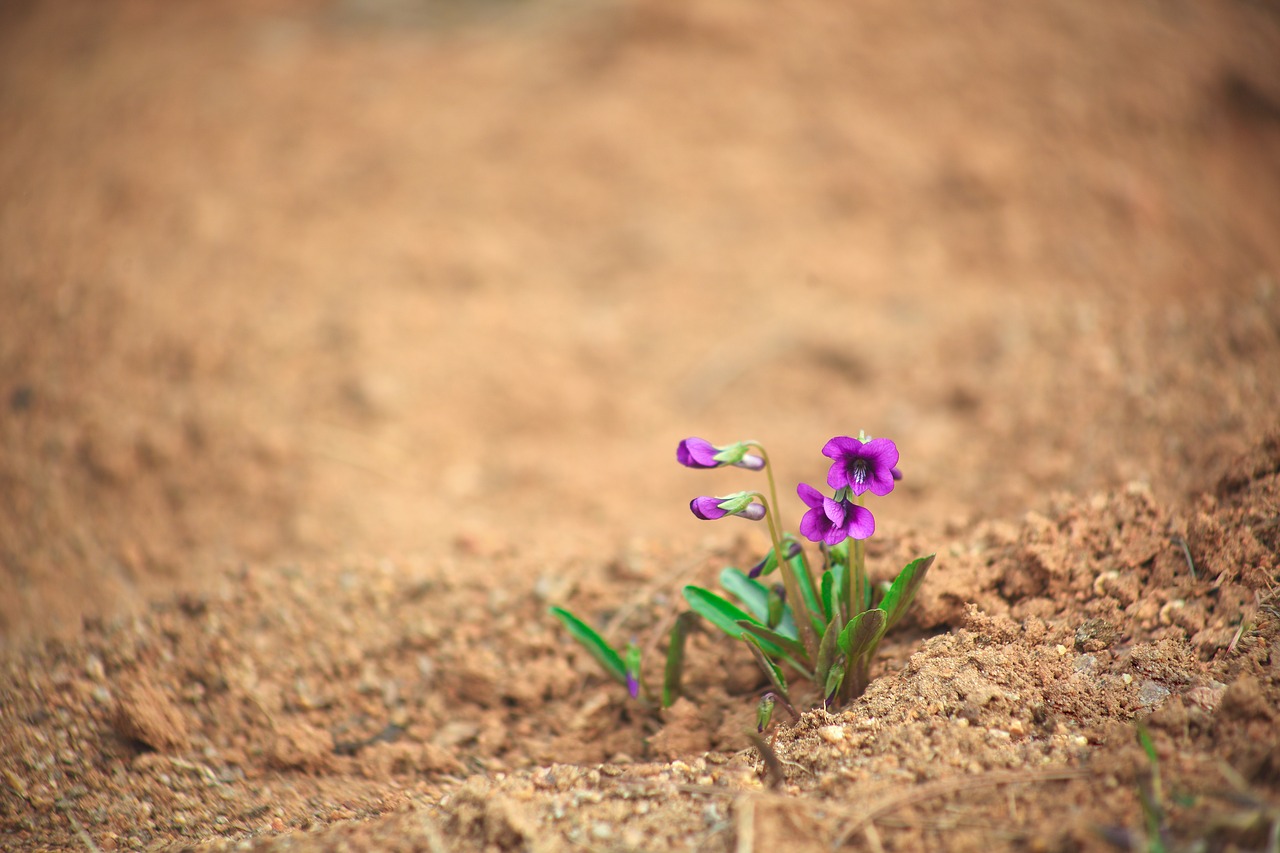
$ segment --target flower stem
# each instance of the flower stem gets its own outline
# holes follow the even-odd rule
[[[773,467],[766,449],[757,441],[753,440],[749,440],[745,443],[756,449],[765,463],[764,467],[769,484],[770,502],[769,506],[778,507],[778,500],[775,480],[773,472]],[[778,542],[775,536],[775,545]],[[780,556],[782,552],[777,552]]]
[[[765,463],[764,468],[769,484],[770,502],[767,506],[774,507],[780,506],[778,498],[772,464],[766,449],[759,441],[748,439],[745,443],[757,450]],[[784,559],[784,553],[779,547],[781,539],[775,532],[774,541],[775,553],[780,567],[784,567],[786,571],[790,570],[789,561]],[[811,591],[815,588],[812,573],[807,560],[802,558],[802,570],[805,574],[805,589]],[[787,594],[792,595],[791,590]],[[816,654],[812,650],[810,654]]]
[[[861,585],[864,591],[869,583],[867,578],[865,564],[866,542],[862,539],[853,539],[852,544],[851,562],[853,569],[862,580]],[[865,503],[865,495],[857,495],[856,500],[857,506],[862,507]],[[858,601],[859,608],[863,607],[863,601]]]
[[[863,611],[865,591],[869,582],[866,575],[865,564],[865,540],[853,539],[851,543],[848,572],[849,578],[847,585],[847,610],[849,621],[855,618]],[[846,661],[846,673],[840,690],[842,702],[847,703],[861,694],[866,689],[867,675],[866,671],[871,652],[866,652],[858,660],[850,659]],[[856,499],[857,505],[862,506],[865,498],[860,494]]]
[[[812,624],[812,618],[799,583],[786,556],[772,507],[763,494],[756,492],[755,496],[766,508],[766,517],[779,569],[782,575],[788,601],[791,604],[801,639],[811,662],[816,661],[819,643]]]

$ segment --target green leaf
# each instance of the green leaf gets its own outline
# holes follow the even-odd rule
[[[834,563],[831,571],[833,578],[833,616],[838,614],[842,620],[846,620],[850,617],[848,611],[849,601],[849,568],[847,563]]]
[[[797,555],[788,561],[788,563],[796,577],[804,598],[804,602],[811,614],[821,614],[821,606],[818,595],[814,588],[807,561],[802,548]],[[789,542],[795,538],[789,534],[785,537]]]
[[[834,611],[833,607],[834,581],[833,573],[829,570],[824,572],[821,578],[821,597],[824,617],[829,621],[833,618]]]
[[[887,615],[883,610],[875,609],[863,612],[849,622],[839,636],[838,645],[850,661],[856,661],[876,645],[883,634],[887,623]]]
[[[693,609],[729,636],[735,638],[744,636],[744,630],[738,623],[743,621],[765,627],[739,608],[722,598],[700,587],[689,585],[683,591],[685,598]],[[761,640],[766,651],[774,655],[782,655],[782,649],[773,642]]]
[[[694,612],[686,611],[679,615],[670,632],[662,693],[662,707],[670,707],[681,694],[685,641],[688,633],[697,617]]]
[[[806,648],[797,640],[783,636],[775,631],[745,620],[740,620],[737,625],[748,633],[763,641],[766,646],[770,644],[775,645],[781,649],[779,654],[798,670],[810,676],[808,668],[799,661],[808,662]]]
[[[770,592],[768,587],[753,579],[737,568],[727,567],[720,573],[720,582],[722,587],[740,600],[757,622],[764,624],[768,619],[768,600]],[[793,639],[798,639],[794,618],[789,608],[785,608],[782,619],[775,628],[778,632]]]
[[[837,665],[833,665],[829,670],[825,681],[823,699],[833,696],[843,683],[846,672],[846,667],[837,662]]]
[[[562,622],[570,633],[597,661],[606,672],[625,687],[627,683],[627,675],[626,668],[620,655],[602,639],[598,633],[570,612],[560,607],[551,607],[549,612]]]
[[[789,703],[791,703],[785,679],[781,670],[768,656],[764,648],[762,640],[749,633],[743,633],[742,637],[746,642],[751,652],[769,679],[774,688],[783,699]]]
[[[836,628],[836,620],[834,617],[824,628],[815,664],[815,674],[817,682],[825,684],[836,661],[838,640],[840,632]]]
[[[762,732],[767,728],[771,721],[776,700],[772,694],[766,694],[760,701],[757,706],[757,732]]]
[[[885,631],[891,629],[908,610],[936,555],[929,555],[913,561],[903,568],[886,593],[879,606],[888,616]]]

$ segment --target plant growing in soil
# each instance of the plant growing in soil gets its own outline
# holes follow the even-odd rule
[[[823,705],[847,703],[863,693],[869,681],[871,664],[883,636],[905,615],[934,559],[934,554],[911,561],[878,596],[865,571],[865,542],[875,531],[874,515],[864,504],[866,492],[883,498],[900,478],[898,449],[891,439],[860,437],[836,436],[821,451],[832,460],[826,483],[835,493],[829,497],[806,483],[798,483],[797,495],[807,508],[799,524],[800,535],[819,546],[821,565],[815,573],[799,538],[781,529],[776,517],[777,491],[768,455],[758,441],[742,441],[719,447],[699,438],[684,439],[677,447],[677,461],[690,468],[707,469],[734,466],[766,474],[768,492],[742,491],[722,496],[701,496],[691,500],[690,509],[698,519],[713,520],[734,516],[767,523],[773,547],[748,573],[729,566],[720,575],[721,586],[734,600],[691,584],[682,591],[692,609],[728,635],[744,642],[773,687],[760,701],[757,723],[761,731],[768,724],[777,701],[798,717],[783,667],[789,668],[819,689]],[[656,699],[642,679],[639,648],[633,643],[620,653],[577,616],[556,606],[550,610],[630,696],[652,704]],[[666,708],[679,696],[685,641],[693,614],[684,613],[670,632],[660,703]],[[760,579],[776,572],[782,581],[767,587]]]

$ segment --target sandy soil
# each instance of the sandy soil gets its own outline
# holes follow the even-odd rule
[[[526,850],[1147,849],[1150,816],[1173,848],[1274,849],[1280,818],[1280,17],[1268,3],[830,3],[644,0],[593,4],[383,0],[174,4],[148,0],[14,1],[0,6],[0,844],[5,849]],[[884,645],[870,690],[852,706],[774,725],[771,763],[746,740],[763,680],[743,648],[703,630],[691,638],[688,698],[659,714],[630,704],[545,612],[568,605],[620,639],[656,648],[680,608],[679,588],[755,560],[768,539],[757,524],[693,520],[688,499],[741,487],[742,472],[679,469],[672,451],[686,435],[765,441],[783,487],[824,477],[823,441],[862,429],[897,440],[906,479],[877,509],[870,564],[879,578],[928,550],[940,555],[908,625]],[[784,498],[783,522],[794,530],[804,506]],[[1137,720],[1150,732],[1158,764],[1139,745]],[[1142,808],[1158,767],[1158,809]]]

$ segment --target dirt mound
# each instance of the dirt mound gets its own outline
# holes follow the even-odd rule
[[[1132,721],[1146,717],[1161,755],[1164,785],[1195,804],[1168,808],[1174,833],[1228,832],[1216,823],[1240,805],[1219,800],[1224,784],[1239,781],[1264,821],[1266,799],[1280,793],[1280,745],[1272,735],[1280,689],[1280,607],[1277,551],[1236,551],[1263,561],[1191,563],[1170,536],[1169,512],[1141,489],[1094,497],[1008,527],[1008,541],[976,529],[937,564],[916,621],[938,637],[895,637],[868,693],[843,714],[814,713],[773,733],[781,786],[769,791],[766,767],[746,739],[763,679],[740,646],[705,633],[694,635],[686,698],[659,716],[628,703],[544,613],[568,597],[617,633],[657,644],[675,609],[655,570],[682,558],[664,553],[633,554],[630,580],[554,589],[554,576],[537,576],[520,558],[457,557],[446,573],[410,562],[328,564],[241,573],[219,594],[154,605],[146,615],[90,627],[74,642],[50,641],[9,662],[4,677],[4,819],[10,843],[74,843],[80,830],[122,846],[252,836],[407,811],[361,830],[364,844],[403,833],[402,844],[426,844],[440,832],[455,846],[664,846],[694,837],[707,849],[727,848],[746,833],[796,833],[818,846],[856,831],[974,850],[998,837],[1038,844],[1088,843],[1098,826],[1136,833],[1142,828],[1136,781],[1144,771]],[[1271,440],[1253,458],[1256,478],[1224,480],[1232,495],[1198,507],[1189,544],[1192,555],[1225,551],[1202,531],[1247,542],[1251,519],[1275,514],[1280,459]],[[313,839],[319,849],[338,846],[358,830],[343,826]],[[694,575],[711,575],[725,555],[712,555]],[[1061,802],[1074,803],[1072,819],[1061,820]],[[513,580],[495,588],[488,570]],[[1219,759],[1240,775],[1222,778]],[[975,600],[957,612],[947,601]]]

